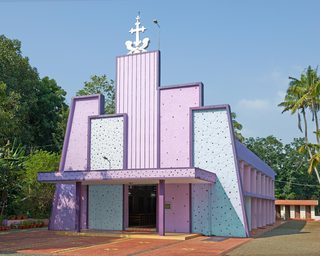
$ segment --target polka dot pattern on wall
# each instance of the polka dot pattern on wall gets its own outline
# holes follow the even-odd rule
[[[88,211],[88,223],[90,229],[107,230],[122,230],[123,216],[123,185],[89,185]]]
[[[211,235],[210,213],[209,198],[209,192],[214,184],[192,184],[192,232],[195,233],[200,233],[206,235]]]
[[[204,201],[203,196],[199,195],[198,199],[194,194],[195,205],[202,204],[202,207],[210,206],[210,218],[209,222],[212,230],[208,231],[213,235],[226,236],[245,236],[245,226],[243,216],[244,216],[242,207],[238,182],[237,170],[235,164],[235,156],[233,152],[232,143],[228,118],[228,113],[226,109],[213,109],[211,110],[197,110],[193,112],[193,118],[194,122],[193,135],[194,148],[193,152],[194,166],[216,173],[217,177],[217,181],[208,193],[208,202]],[[193,208],[193,218],[196,222],[193,226],[201,226],[199,222],[203,219],[198,217],[203,215],[199,210],[201,206]],[[200,190],[200,188],[196,188],[196,183],[192,190]]]
[[[119,169],[123,169],[123,163],[124,123],[124,117],[120,116],[121,117],[107,117],[97,118],[91,119],[91,133],[90,160],[90,164],[91,170],[98,170]]]

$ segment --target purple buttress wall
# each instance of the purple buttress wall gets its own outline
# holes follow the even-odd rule
[[[68,122],[60,165],[60,172],[79,170],[87,170],[87,152],[88,130],[88,116],[102,114],[103,104],[103,98],[99,95],[89,96],[75,97],[72,101]],[[53,230],[75,230],[76,224],[75,225],[76,203],[75,199],[76,191],[75,184],[57,184],[54,197],[50,221],[49,228]],[[87,195],[86,190],[87,186],[82,186],[81,211],[81,228],[85,228],[87,223],[86,219],[87,211]]]
[[[190,127],[189,122],[190,107],[197,107],[201,105],[202,88],[202,84],[192,84],[194,85],[177,86],[160,88],[160,163],[161,168],[180,167],[185,167],[190,165]],[[190,188],[189,184],[167,184],[165,190],[165,197],[166,203],[170,204],[170,209],[165,209],[165,226],[166,232],[190,232]]]
[[[118,57],[116,62],[117,68],[116,82],[117,86],[116,105],[116,113],[127,113],[128,117],[128,169],[141,168],[159,168],[159,139],[158,134],[159,108],[158,89],[160,81],[160,51],[122,56]]]

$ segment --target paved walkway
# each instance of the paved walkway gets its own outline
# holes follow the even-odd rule
[[[184,241],[153,239],[147,239],[117,238],[97,236],[74,236],[57,234],[56,232],[44,230],[30,230],[26,231],[10,232],[6,234],[0,233],[0,255],[16,255],[21,254],[44,255],[82,255],[86,256],[97,255],[106,255],[110,256],[114,255],[121,256],[128,255],[132,256],[135,255],[144,256],[148,255],[167,256],[181,256],[220,255],[250,240],[246,238],[231,238],[207,237],[199,237]]]
[[[253,239],[210,237],[198,237],[185,241],[137,238],[119,238],[99,236],[74,236],[58,234],[57,232],[44,230],[45,229],[31,230],[13,231],[6,233],[0,232],[0,255],[79,255],[90,256],[88,255],[129,256],[137,255],[144,256],[149,255],[156,256],[179,256],[231,255],[244,255],[248,256],[253,255],[306,255],[311,256],[316,255],[320,255],[320,222],[290,221],[264,234],[260,237]]]
[[[291,221],[288,222],[269,232],[264,234],[260,237],[253,240],[248,243],[243,245],[232,251],[227,254],[231,256],[238,255],[243,255],[247,256],[254,255],[286,255],[295,256],[293,255],[302,256],[306,255],[311,256],[320,256],[320,222]]]

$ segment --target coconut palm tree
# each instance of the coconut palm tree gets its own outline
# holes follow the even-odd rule
[[[310,158],[309,162],[310,166],[308,170],[310,174],[314,171],[320,184],[320,178],[319,173],[317,167],[320,162],[318,159],[320,160],[320,153],[318,157],[320,142],[320,138],[318,118],[318,114],[320,103],[320,80],[317,74],[317,69],[313,69],[309,66],[305,73],[301,74],[300,79],[289,77],[290,81],[289,86],[287,93],[283,102],[278,105],[284,108],[283,112],[289,111],[293,114],[298,113],[298,128],[302,133],[304,130],[304,135],[305,145],[298,151],[302,152],[307,151]],[[315,121],[315,132],[317,144],[313,144],[309,142],[308,133],[308,125],[306,113],[308,109],[311,111],[312,117],[312,121]],[[301,121],[301,116],[302,114],[304,126],[302,130]]]
[[[318,119],[318,114],[320,107],[320,80],[317,73],[317,69],[312,69],[310,65],[307,69],[305,74],[302,74],[300,80],[290,77],[302,90],[301,92],[302,94],[299,100],[295,104],[292,109],[292,112],[295,112],[300,106],[304,106],[308,108],[311,112],[312,116],[312,121],[314,121],[316,130],[315,132],[316,136],[317,144],[320,144],[319,124]]]

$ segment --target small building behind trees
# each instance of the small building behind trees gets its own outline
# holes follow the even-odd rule
[[[316,218],[315,215],[315,208],[318,204],[318,200],[275,200],[276,210],[276,218],[285,220],[292,219],[302,219],[313,220]]]

